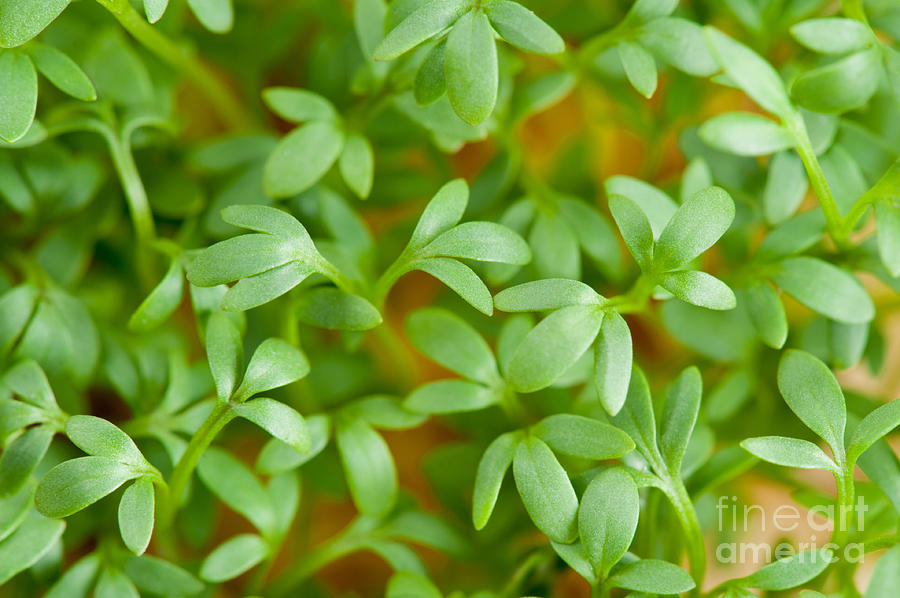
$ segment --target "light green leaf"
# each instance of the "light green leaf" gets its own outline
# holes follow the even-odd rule
[[[453,179],[440,188],[426,206],[416,225],[407,247],[408,250],[418,250],[425,246],[441,234],[449,230],[459,223],[465,211],[469,197],[469,189],[465,179]]]
[[[577,536],[577,522],[578,500],[567,474],[549,448],[541,439],[531,437],[521,441],[517,446],[513,461],[514,476],[517,488],[527,511],[537,527],[554,541],[566,543],[571,541]]]
[[[210,287],[259,274],[285,264],[298,258],[297,251],[289,243],[270,234],[246,234],[227,239],[210,246],[199,253],[187,267],[187,278],[194,285],[202,287]]]
[[[808,307],[834,320],[849,323],[863,323],[872,320],[875,314],[873,302],[865,290],[855,277],[840,268],[816,258],[803,256],[788,258],[782,261],[772,275],[774,282],[786,292]]]
[[[294,130],[281,140],[267,160],[263,177],[263,186],[268,195],[278,198],[296,195],[312,186],[328,171],[338,158],[344,146],[344,134],[334,121],[313,121]]]
[[[573,229],[560,214],[539,211],[534,220],[528,236],[528,242],[532,250],[534,266],[538,276],[542,278],[555,278],[578,279],[581,275],[581,258],[578,240]]]
[[[650,222],[645,213],[637,203],[622,195],[612,194],[609,198],[609,207],[613,217],[631,254],[643,270],[649,270],[652,264],[653,246],[654,237]]]
[[[645,376],[639,369],[633,368],[626,400],[624,406],[612,419],[613,424],[628,434],[634,442],[639,452],[646,457],[657,456],[658,452],[656,441],[656,425],[649,385]]]
[[[0,47],[10,48],[21,45],[33,38],[51,23],[69,4],[72,0],[41,0],[37,2],[29,0],[0,0]]]
[[[234,395],[235,401],[242,401],[256,394],[272,389],[287,385],[306,376],[309,372],[310,366],[305,354],[298,348],[278,338],[269,338],[260,343],[252,355],[241,383]]]
[[[804,440],[777,436],[767,436],[743,440],[740,444],[747,451],[762,460],[782,466],[807,469],[822,469],[837,473],[837,465],[819,447],[812,443]]]
[[[637,527],[640,510],[640,502],[637,487],[631,475],[619,468],[610,468],[595,476],[584,492],[578,514],[578,526],[582,544],[598,578],[605,579],[614,565],[624,556],[633,539]]]
[[[455,113],[464,121],[474,126],[490,117],[497,100],[498,88],[498,67],[496,47],[492,30],[488,18],[482,10],[475,8],[466,13],[455,23],[448,36],[444,59],[448,98]],[[456,4],[455,0],[449,3],[438,0],[442,4]]]
[[[883,264],[894,277],[900,276],[900,207],[890,202],[883,201],[876,203],[874,208],[877,231],[877,238],[879,253]]]
[[[234,410],[236,414],[256,424],[300,453],[306,453],[310,447],[310,439],[304,419],[297,411],[285,404],[268,398],[256,398],[235,406]]]
[[[417,349],[439,364],[469,379],[491,385],[499,380],[496,363],[490,348],[480,334],[469,324],[451,312],[440,308],[425,308],[415,312],[407,318],[406,329],[410,340]]]
[[[806,195],[809,184],[801,159],[792,151],[778,152],[770,159],[766,185],[763,192],[763,210],[767,221],[771,224],[778,224],[788,219],[794,214]]]
[[[137,589],[128,577],[119,569],[105,566],[100,575],[92,598],[141,598]]]
[[[676,565],[660,560],[647,559],[634,562],[619,569],[607,581],[608,586],[655,594],[679,594],[690,590],[696,586],[688,573]]]
[[[1,52],[0,57],[0,139],[9,142],[15,142],[25,136],[32,124],[35,115],[38,91],[36,71],[31,59],[26,55],[15,52]],[[5,15],[2,7],[0,5],[0,15]],[[21,6],[13,10],[22,10]]]
[[[297,256],[312,259],[318,255],[314,245],[308,233],[302,224],[288,212],[268,206],[247,204],[226,206],[222,211],[222,217],[225,222],[237,226],[272,235],[289,244]]]
[[[619,458],[634,448],[634,444],[628,435],[614,427],[597,420],[573,414],[557,414],[546,417],[532,428],[532,433],[543,440],[554,451],[573,456],[596,460],[603,460]]]
[[[416,72],[413,87],[414,96],[417,104],[423,106],[433,103],[443,96],[446,91],[446,84],[444,60],[446,41],[442,40],[430,50]]]
[[[608,414],[615,415],[619,412],[626,399],[631,376],[633,355],[631,334],[626,322],[618,312],[610,311],[605,316],[601,325],[598,339],[595,345],[594,384],[601,403]]]
[[[229,539],[217,547],[206,557],[201,565],[199,574],[202,579],[212,583],[220,583],[234,578],[251,569],[264,560],[269,555],[269,548],[266,542],[260,536],[253,534],[242,534]]]
[[[303,89],[284,87],[271,87],[263,90],[262,95],[263,100],[267,107],[285,120],[296,123],[321,120],[336,120],[338,116],[337,111],[329,100],[319,94]]]
[[[881,78],[880,57],[878,50],[873,48],[856,53],[837,61],[801,74],[794,81],[791,87],[791,95],[799,104],[810,111],[824,113],[842,113],[861,106],[866,103],[876,91]]]
[[[33,566],[43,555],[49,551],[62,534],[65,527],[64,522],[46,518],[32,511],[18,529],[0,543],[0,585],[4,584],[16,574]]]
[[[246,466],[226,451],[211,446],[203,454],[197,464],[197,473],[205,485],[228,506],[245,517],[259,530],[265,534],[275,530],[275,511],[269,496],[259,481]]]
[[[245,311],[269,302],[293,289],[316,271],[314,267],[297,261],[293,261],[247,278],[241,279],[226,292],[221,304],[222,310],[233,311]]]
[[[496,391],[476,383],[459,380],[440,380],[433,382],[427,383],[415,389],[408,397],[404,403],[404,407],[415,413],[431,414],[464,412],[481,410],[499,402],[500,398]]]
[[[634,202],[644,214],[650,225],[653,238],[658,238],[660,234],[677,209],[677,204],[665,193],[659,189],[643,181],[632,177],[621,175],[617,175],[607,179],[604,185],[607,194],[612,201],[612,195],[619,195],[624,196]],[[617,222],[622,230],[622,224],[617,217]],[[613,204],[610,200],[610,209],[613,210]],[[628,240],[628,236],[623,232],[623,236]],[[613,212],[614,218],[617,213]]]
[[[711,52],[728,78],[764,109],[782,118],[788,118],[793,111],[782,81],[773,67],[751,49],[712,27],[708,26],[704,29]]]
[[[339,168],[342,177],[349,188],[359,197],[363,199],[368,197],[372,187],[374,168],[374,156],[371,144],[363,135],[352,133],[347,136],[339,161]]]
[[[0,356],[5,356],[25,329],[34,311],[37,298],[37,291],[35,287],[29,284],[23,284],[14,287],[0,294]],[[7,379],[12,371],[18,367],[18,365],[7,372]],[[0,178],[5,177],[4,173],[0,166]]]
[[[715,310],[729,310],[736,307],[736,298],[732,290],[724,283],[718,279],[704,272],[687,270],[671,272],[662,275],[659,282],[661,286],[683,301],[702,307]]]
[[[187,0],[189,6],[194,14],[203,26],[212,32],[221,34],[229,32],[232,28],[234,19],[234,13],[232,4],[232,0]]]
[[[74,444],[90,455],[112,458],[128,464],[137,469],[146,468],[148,464],[132,439],[118,427],[106,420],[98,417],[86,415],[73,415],[67,419],[65,430],[66,434]]]
[[[818,53],[839,55],[849,53],[863,48],[873,42],[873,37],[871,31],[862,22],[848,18],[817,18],[803,21],[794,25],[790,29],[791,35],[801,44]]]
[[[831,563],[833,555],[832,551],[827,549],[802,552],[776,561],[743,578],[740,583],[745,586],[764,590],[775,591],[793,588],[809,582],[823,571]]]
[[[844,432],[846,425],[846,408],[843,394],[837,380],[825,364],[811,354],[797,350],[788,350],[781,359],[778,370],[778,387],[791,410],[814,432],[826,441],[836,455],[844,456]]]
[[[712,246],[728,229],[734,218],[735,210],[733,201],[727,192],[718,187],[710,187],[696,193],[679,207],[660,234],[654,249],[654,267],[668,270],[688,263]]]
[[[123,494],[119,504],[118,513],[119,528],[123,541],[128,549],[137,555],[143,554],[150,542],[154,524],[154,491],[152,482],[145,478],[140,478],[128,487]]]
[[[43,477],[36,490],[35,503],[39,512],[47,517],[58,518],[66,517],[83,509],[111,493],[125,482],[140,476],[129,466],[111,458],[95,456],[88,456],[65,461],[54,467]]]
[[[641,23],[655,20],[670,15],[676,8],[678,4],[678,0],[635,0],[628,12],[625,19],[626,23]]]
[[[277,438],[270,439],[264,446],[257,459],[256,467],[260,472],[271,475],[281,473],[298,467],[320,454],[327,444],[330,436],[330,421],[327,415],[315,414],[306,419],[307,428],[310,440],[308,452],[300,453]]]
[[[63,575],[53,584],[43,598],[87,598],[97,576],[100,564],[100,558],[98,554],[92,553],[83,557],[67,568]]]
[[[28,53],[38,71],[60,90],[77,99],[85,101],[91,101],[96,100],[97,96],[96,90],[88,77],[74,61],[65,54],[49,45],[41,44],[31,44],[28,49]]]
[[[780,349],[785,343],[788,332],[788,324],[786,314],[782,303],[776,291],[766,282],[758,281],[747,286],[742,292],[742,302],[747,307],[747,312],[759,338],[766,344],[775,349]]]
[[[793,136],[779,123],[759,115],[745,112],[730,112],[713,117],[699,128],[700,137],[711,146],[726,152],[742,156],[759,156],[773,154],[793,147],[795,143]]]
[[[156,23],[163,15],[167,9],[169,0],[143,0],[143,7],[148,21],[152,24]]]
[[[48,411],[55,412],[59,410],[52,390],[44,372],[36,362],[30,359],[26,359],[9,369],[4,378],[4,382],[13,392],[32,405]]]
[[[493,315],[493,301],[489,289],[473,270],[464,264],[456,260],[448,258],[430,258],[414,262],[410,265],[416,269],[430,274],[442,282],[472,306],[488,316]]]
[[[472,503],[472,518],[475,529],[480,530],[486,525],[494,509],[504,477],[513,460],[520,439],[519,435],[513,432],[509,432],[501,435],[494,439],[485,451],[479,462],[476,474]]]
[[[508,370],[508,378],[515,388],[522,392],[534,392],[550,385],[575,363],[593,342],[600,328],[603,318],[603,311],[595,305],[573,305],[553,312],[532,329],[519,345],[511,359]]]
[[[387,514],[393,507],[396,501],[398,489],[397,474],[393,459],[387,445],[381,436],[359,418],[349,422],[340,422],[336,428],[336,442],[353,500],[358,509],[364,514],[379,518]]]
[[[466,222],[442,233],[420,251],[422,256],[436,256],[455,257],[487,262],[497,262],[520,265],[528,263],[531,258],[531,252],[526,242],[517,234],[505,226],[491,222]]]
[[[161,281],[142,302],[129,319],[128,326],[131,330],[142,331],[148,331],[158,326],[163,322],[176,310],[182,299],[184,288],[184,277],[181,265],[178,260],[174,260]]]
[[[45,455],[54,435],[54,428],[48,425],[38,425],[30,428],[7,445],[0,457],[0,497],[9,496],[19,491],[26,483]]]
[[[508,42],[524,50],[539,54],[557,54],[565,50],[565,44],[561,37],[548,25],[531,11],[520,4],[509,0],[499,0],[486,5],[485,9],[492,25],[499,35]]]
[[[847,458],[849,463],[855,463],[858,457],[881,438],[900,425],[900,400],[894,400],[878,407],[865,416],[853,432],[852,436],[847,448]]]
[[[661,433],[659,439],[659,448],[665,460],[670,472],[674,475],[679,475],[682,469],[681,465],[696,423],[701,401],[703,381],[699,370],[695,367],[689,367],[682,371],[669,388],[661,423]]]
[[[657,57],[685,73],[699,77],[708,77],[718,70],[718,66],[707,45],[702,26],[689,20],[677,17],[667,17],[652,20],[642,25],[638,34],[638,39],[643,46],[654,52]]]
[[[240,331],[230,318],[220,312],[213,312],[210,316],[207,324],[206,339],[206,349],[210,368],[219,399],[226,400],[230,398],[240,377],[243,364],[243,344]]]
[[[573,305],[601,305],[604,299],[589,286],[577,280],[558,278],[553,278],[524,283],[503,290],[494,297],[494,303],[497,309],[506,312],[516,312],[554,310]]]
[[[884,553],[878,560],[863,598],[891,598],[892,592],[894,592],[900,583],[900,546],[895,546]],[[812,597],[800,597],[803,598],[814,598]]]
[[[125,572],[139,588],[148,592],[164,596],[189,596],[197,594],[203,590],[204,585],[189,572],[169,562],[153,556],[146,555],[142,556],[129,558],[125,565]]]
[[[357,331],[369,330],[381,324],[383,320],[381,315],[375,307],[367,300],[360,296],[348,293],[333,287],[320,287],[304,293],[296,303],[297,318],[308,325],[329,329]]]
[[[638,43],[627,41],[618,42],[616,47],[627,77],[632,86],[642,95],[646,98],[651,98],[657,87],[657,72],[655,60],[651,53]]]
[[[342,412],[352,418],[360,418],[370,425],[378,429],[397,430],[404,430],[417,427],[426,421],[427,417],[406,409],[398,398],[386,395],[372,395],[355,401],[343,408]]]
[[[374,55],[375,60],[391,60],[397,57],[444,30],[456,21],[467,10],[469,3],[465,0],[429,0],[421,5],[388,33],[375,50]]]

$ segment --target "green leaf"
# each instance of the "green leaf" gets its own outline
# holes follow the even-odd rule
[[[375,428],[393,430],[404,430],[417,427],[426,421],[427,417],[408,410],[401,404],[400,400],[388,395],[372,395],[355,401],[343,408],[342,412],[352,418],[360,418]]]
[[[726,152],[742,156],[761,156],[771,154],[792,148],[795,144],[793,136],[780,124],[763,116],[745,112],[729,112],[714,117],[703,124],[699,130],[700,137],[711,146]]]
[[[35,503],[39,512],[47,517],[58,518],[66,517],[83,509],[111,493],[125,482],[140,476],[129,465],[108,457],[88,456],[65,461],[51,469],[41,480],[35,493]]]
[[[252,355],[241,383],[234,395],[235,401],[243,401],[256,394],[272,389],[287,385],[306,376],[310,370],[310,365],[304,353],[296,347],[278,338],[269,338],[260,343]]]
[[[123,540],[127,548],[137,555],[143,554],[150,542],[154,523],[154,493],[153,484],[146,478],[140,478],[128,487],[123,494],[119,504],[118,513],[119,528]]]
[[[773,67],[751,49],[712,27],[706,26],[705,31],[707,40],[711,52],[728,78],[764,109],[782,118],[790,116],[793,111],[782,81]]]
[[[467,222],[456,226],[439,235],[420,251],[422,256],[434,256],[455,257],[487,262],[498,262],[519,265],[527,264],[531,258],[531,252],[526,242],[517,234],[505,226],[491,222]]]
[[[371,144],[363,135],[352,133],[347,136],[339,161],[339,169],[342,177],[349,188],[359,197],[363,199],[368,197],[372,187],[374,168],[374,156]]]
[[[509,0],[500,0],[486,4],[485,9],[493,27],[501,37],[510,43],[522,49],[533,53],[550,55],[560,53],[565,50],[565,44],[561,37],[548,25],[531,11],[520,4]]]
[[[801,44],[813,51],[824,54],[833,54],[837,55],[846,54],[863,48],[873,42],[871,31],[861,22],[850,18],[817,18],[803,21],[794,25],[790,29],[791,35]]]
[[[2,541],[18,528],[32,510],[35,484],[29,482],[25,484],[15,493],[10,493],[6,496],[0,497],[0,541]]]
[[[4,378],[4,383],[15,393],[29,403],[39,408],[53,412],[59,411],[54,395],[44,372],[36,362],[27,358],[8,370]]]
[[[94,591],[93,598],[141,598],[137,589],[128,577],[119,569],[107,566],[103,568]]]
[[[661,433],[659,439],[659,448],[665,460],[670,472],[674,475],[679,475],[682,469],[681,465],[697,420],[702,394],[702,378],[699,370],[695,366],[684,369],[669,388],[661,423]]]
[[[511,359],[508,370],[508,379],[516,389],[522,392],[534,392],[550,385],[575,363],[593,342],[600,328],[603,318],[603,311],[595,305],[573,305],[553,312],[532,329],[519,345]]]
[[[577,536],[577,522],[578,500],[568,476],[548,446],[541,439],[530,437],[518,443],[513,461],[514,476],[517,488],[527,511],[535,525],[554,541],[566,543],[570,542]]]
[[[638,39],[643,46],[654,52],[657,57],[685,73],[699,77],[708,77],[719,69],[710,52],[701,26],[689,20],[677,17],[667,17],[652,20],[642,25],[638,34]]]
[[[676,211],[678,206],[667,194],[655,187],[636,178],[621,175],[617,175],[606,179],[605,184],[605,190],[610,199],[610,208],[630,249],[629,236],[625,231],[622,223],[617,216],[612,200],[612,195],[621,195],[635,203],[643,213],[650,225],[653,238],[658,238],[663,229]]]
[[[472,501],[472,518],[475,529],[482,530],[490,518],[497,500],[504,477],[513,460],[520,438],[517,433],[510,432],[501,435],[494,439],[483,454],[477,468]]]
[[[406,329],[410,340],[418,350],[440,365],[469,379],[491,385],[499,380],[496,362],[490,348],[480,334],[464,320],[449,311],[439,308],[425,308],[415,312],[407,318]]]
[[[736,307],[736,298],[732,290],[724,283],[718,279],[704,272],[687,270],[671,272],[662,275],[659,282],[661,286],[683,301],[702,307],[715,310],[729,310]]]
[[[90,591],[93,587],[100,564],[100,558],[98,554],[92,553],[83,557],[67,568],[63,575],[53,584],[43,598],[88,598]]]
[[[814,112],[827,113],[842,113],[861,106],[867,102],[877,89],[881,77],[880,58],[879,51],[875,48],[856,53],[837,61],[801,74],[794,81],[791,87],[791,96],[803,107]]]
[[[422,598],[442,598],[442,595],[435,585],[424,576],[413,573],[402,571],[396,571],[389,581],[384,598],[409,598],[413,597]]]
[[[788,258],[782,261],[774,272],[772,278],[779,287],[805,305],[829,318],[846,323],[863,323],[872,320],[875,314],[873,302],[865,290],[855,277],[840,268],[816,258],[803,256]]]
[[[429,105],[443,96],[446,91],[446,84],[444,60],[446,41],[442,40],[430,50],[416,72],[413,87],[414,96],[417,104],[421,106]]]
[[[318,254],[308,233],[302,224],[288,212],[268,206],[260,205],[229,205],[222,210],[222,217],[225,222],[241,227],[273,235],[284,242],[288,242],[297,256],[309,259],[315,258]]]
[[[669,270],[683,265],[691,261],[712,246],[728,229],[733,221],[735,212],[734,203],[729,194],[719,187],[710,187],[696,193],[678,208],[659,236],[654,249],[654,267]]]
[[[628,435],[616,428],[597,420],[573,414],[557,414],[546,417],[532,428],[532,433],[543,440],[554,451],[573,456],[596,460],[607,460],[621,457],[634,448],[634,444]]]
[[[35,115],[38,91],[36,71],[31,59],[26,55],[13,52],[1,52],[0,57],[0,139],[13,143],[25,136],[32,124]],[[2,6],[0,6],[0,15],[4,14]]]
[[[516,312],[554,310],[574,305],[601,305],[604,299],[589,286],[577,280],[558,278],[553,278],[528,282],[505,289],[497,294],[494,298],[494,303],[497,309],[506,312]]]
[[[228,400],[233,393],[243,365],[243,344],[240,331],[230,318],[220,312],[213,312],[210,316],[207,324],[206,339],[206,349],[210,368],[218,396],[222,400]]]
[[[609,208],[629,251],[640,266],[642,270],[649,270],[652,264],[653,246],[654,239],[651,224],[646,215],[639,205],[624,195],[611,194],[609,198]]]
[[[19,528],[8,537],[0,543],[0,585],[4,584],[19,572],[30,568],[42,558],[53,546],[61,536],[65,527],[65,522],[48,519],[32,511]]]
[[[442,282],[472,306],[488,316],[493,315],[493,301],[489,289],[473,270],[464,264],[456,260],[448,258],[429,258],[424,260],[418,260],[410,265],[416,269],[430,274]]]
[[[411,13],[398,25],[389,32],[375,50],[374,55],[375,60],[391,60],[397,57],[441,32],[455,22],[467,10],[469,3],[465,0],[428,0]]]
[[[148,464],[132,439],[118,427],[106,420],[98,417],[86,415],[73,415],[67,419],[65,433],[71,441],[85,452],[91,455],[116,459],[137,469],[146,468]]]
[[[557,278],[578,279],[581,275],[581,258],[578,240],[572,227],[557,213],[549,214],[540,210],[536,216],[529,233],[528,242],[532,250],[534,266],[539,277],[546,278]]]
[[[176,310],[182,299],[184,288],[184,279],[182,267],[178,260],[174,260],[161,281],[142,302],[131,316],[128,323],[129,328],[136,331],[148,331],[160,325]]]
[[[846,425],[846,408],[843,394],[837,380],[825,364],[811,354],[797,350],[788,350],[783,356],[779,364],[777,380],[779,389],[792,411],[814,432],[826,441],[836,455],[844,456],[844,432]]]
[[[204,585],[190,573],[174,564],[156,557],[145,555],[137,557],[130,557],[125,564],[125,572],[139,588],[148,592],[164,596],[190,596],[203,591]]]
[[[641,23],[655,20],[670,15],[677,8],[678,0],[636,0],[632,5],[627,14],[625,19],[626,23]]]
[[[244,234],[217,243],[201,251],[187,267],[187,278],[194,285],[202,287],[210,287],[263,273],[298,258],[296,251],[290,244],[270,234]]]
[[[326,415],[316,414],[306,419],[308,434],[310,439],[308,452],[300,453],[277,438],[272,438],[264,446],[257,459],[256,467],[260,472],[271,475],[281,473],[298,467],[320,454],[327,444],[330,436],[330,420]]]
[[[656,422],[648,383],[643,373],[635,367],[632,371],[626,400],[624,406],[612,419],[613,424],[625,432],[631,437],[639,451],[646,457],[658,455],[656,440]]]
[[[606,582],[611,587],[617,587],[640,592],[645,592],[653,594],[679,594],[690,590],[696,586],[688,573],[676,565],[660,560],[647,559],[634,562],[619,569]]]
[[[260,536],[253,534],[242,534],[229,539],[214,549],[204,560],[200,567],[199,576],[206,581],[213,583],[220,583],[235,578],[251,569],[264,560],[269,555],[269,548],[266,542]]]
[[[143,0],[143,7],[148,21],[152,24],[156,23],[163,15],[167,9],[169,0]]]
[[[890,598],[900,582],[900,546],[895,546],[884,553],[877,561],[867,589],[863,598]],[[804,598],[814,598],[812,597],[801,597]]]
[[[394,506],[397,496],[397,474],[393,459],[387,445],[381,436],[359,418],[350,422],[338,424],[336,430],[336,442],[354,503],[363,514],[379,518],[387,514]]]
[[[267,107],[282,118],[290,122],[297,123],[322,120],[336,120],[338,116],[336,109],[328,99],[316,93],[303,89],[284,87],[271,87],[263,90],[262,95],[263,100]]]
[[[595,345],[594,384],[601,403],[608,414],[615,415],[619,412],[626,400],[632,368],[633,353],[630,329],[624,319],[618,312],[610,311],[605,316],[601,325],[598,339]]]
[[[804,440],[777,436],[767,436],[743,440],[740,444],[747,451],[762,460],[782,466],[807,469],[822,469],[837,473],[837,467],[832,459],[827,456],[819,447],[812,443]]]
[[[766,184],[763,193],[763,210],[767,221],[771,224],[779,224],[792,216],[805,198],[809,185],[807,177],[801,159],[792,151],[778,152],[770,159]]]
[[[97,99],[97,94],[91,81],[76,63],[65,54],[49,45],[41,44],[31,44],[28,49],[28,53],[38,71],[55,86],[65,93],[77,99],[85,101],[92,101]]]
[[[328,171],[338,158],[344,146],[344,134],[335,122],[327,121],[313,121],[294,130],[281,140],[266,162],[263,178],[263,186],[268,195],[278,198],[296,195],[312,186]]]
[[[440,188],[426,206],[411,236],[407,249],[412,250],[418,250],[425,246],[441,234],[449,230],[459,223],[465,211],[469,197],[469,188],[464,179],[453,179]]]
[[[197,464],[197,473],[205,485],[228,506],[245,517],[259,530],[265,534],[270,533],[275,530],[275,511],[269,496],[262,485],[246,466],[224,450],[212,447],[204,452]]]
[[[847,458],[849,463],[855,463],[858,457],[881,438],[900,425],[900,401],[894,400],[878,407],[867,415],[854,430],[847,448]]]
[[[747,286],[742,292],[742,302],[747,307],[747,312],[759,338],[766,344],[775,349],[780,349],[785,343],[788,332],[788,326],[787,317],[782,303],[776,291],[766,282],[758,281]]]
[[[26,483],[46,453],[54,434],[54,429],[48,425],[41,425],[30,428],[7,445],[0,457],[0,497],[9,496],[19,491]]]
[[[745,586],[764,590],[777,591],[797,587],[810,581],[820,574],[831,563],[833,554],[830,549],[823,549],[802,552],[776,561],[762,568],[741,580],[740,583]]]
[[[645,98],[650,98],[656,90],[657,84],[657,72],[655,60],[652,54],[639,43],[623,41],[617,44],[617,51],[628,79],[632,86]]]
[[[455,113],[464,121],[473,125],[480,123],[489,117],[497,101],[498,87],[498,70],[497,53],[492,30],[488,18],[482,10],[476,8],[469,11],[456,22],[448,35],[444,58],[448,98]],[[446,4],[454,4],[458,2],[454,1]]]
[[[222,309],[229,311],[245,311],[269,302],[293,289],[316,271],[314,267],[297,261],[293,261],[247,278],[241,279],[226,292],[221,304]]]
[[[23,44],[36,36],[54,20],[69,4],[72,0],[42,0],[36,3],[29,0],[0,0],[0,42],[0,46],[7,48],[15,47]]]
[[[37,291],[33,285],[23,284],[14,287],[0,294],[0,356],[5,356],[25,329],[34,311],[37,298]],[[6,175],[0,169],[0,178]],[[11,375],[7,372],[7,378]]]
[[[281,402],[267,398],[257,398],[234,406],[234,413],[256,424],[300,453],[306,453],[310,447],[310,439],[304,419],[297,411]]]
[[[877,238],[879,253],[883,264],[894,277],[900,276],[900,207],[888,202],[877,202],[874,207],[877,230]]]
[[[196,17],[204,27],[212,32],[221,34],[229,32],[232,28],[234,19],[232,0],[187,0],[189,6]]]
[[[304,293],[296,303],[297,316],[300,321],[310,325],[328,329],[339,330],[362,331],[374,328],[382,323],[382,316],[372,304],[361,296],[348,293],[333,287],[320,287]]]
[[[595,476],[584,492],[578,514],[578,526],[582,544],[598,578],[606,579],[611,569],[624,556],[634,537],[640,512],[640,502],[637,487],[631,475],[619,468],[610,468]]]

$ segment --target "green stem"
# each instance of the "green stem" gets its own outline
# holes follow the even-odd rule
[[[114,166],[123,187],[129,210],[134,226],[139,246],[146,249],[155,236],[155,225],[147,194],[132,154],[129,142],[117,135],[109,134],[107,138]]]
[[[697,594],[701,589],[706,567],[706,555],[702,531],[693,504],[681,479],[669,476],[667,482],[666,494],[668,495],[685,534],[685,541],[687,549],[691,574],[697,585],[692,593]]]
[[[194,56],[178,47],[175,43],[147,22],[132,6],[129,0],[96,0],[99,4],[108,10],[135,39],[169,65],[191,79],[210,103],[217,114],[228,127],[234,129],[242,129],[247,128],[245,113],[235,100],[232,93]]]
[[[194,469],[200,458],[218,433],[234,416],[231,403],[224,401],[219,401],[207,418],[192,437],[185,451],[174,468],[169,483],[170,494],[168,502],[162,510],[161,527],[166,530],[173,524],[175,514],[182,499]]]
[[[844,232],[844,223],[832,192],[822,169],[818,161],[805,125],[800,114],[795,112],[784,124],[795,140],[796,147],[825,217],[826,225],[830,235],[836,244],[841,247],[846,246],[847,236]]]
[[[351,525],[343,531],[334,537],[322,543],[299,560],[296,566],[287,572],[273,584],[271,589],[264,594],[273,598],[279,598],[290,595],[295,595],[296,588],[313,576],[318,570],[330,563],[346,555],[361,549],[365,543],[363,538],[359,536],[355,525]]]
[[[864,9],[862,0],[842,0],[841,4],[842,6],[842,11],[846,17],[857,20],[869,26],[869,22]]]

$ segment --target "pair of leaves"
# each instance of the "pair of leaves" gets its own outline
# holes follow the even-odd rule
[[[499,77],[495,31],[505,40],[527,51],[543,54],[556,54],[564,50],[564,42],[553,30],[529,10],[510,0],[500,0],[476,6],[466,0],[439,1],[431,0],[416,9],[387,33],[374,52],[375,60],[392,60],[441,33],[441,38],[430,50],[421,64],[415,78],[415,96],[418,103],[424,105],[438,100],[446,91],[451,107],[463,121],[474,125],[486,120],[492,112],[497,101]]]
[[[4,108],[0,113],[0,139],[10,142],[21,140],[31,127],[34,119],[38,97],[38,72],[64,93],[84,101],[94,101],[97,96],[94,86],[78,65],[63,53],[48,45],[34,43],[22,50],[0,50],[0,103]],[[0,14],[6,15],[0,6]],[[31,9],[21,8],[26,13]]]
[[[347,132],[340,116],[334,106],[325,98],[308,90],[280,87],[264,89],[263,98],[269,108],[284,119],[294,123],[306,123],[294,130],[279,142],[266,162],[263,183],[267,194],[273,197],[288,197],[296,195],[311,187],[337,162],[342,178],[350,189],[361,199],[367,198],[371,190],[374,171],[374,155],[370,142],[361,133]]]

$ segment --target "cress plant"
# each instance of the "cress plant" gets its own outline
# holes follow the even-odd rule
[[[895,598],[900,590],[900,461],[886,438],[900,423],[896,350],[900,249],[900,5],[894,0],[647,0],[625,1],[325,0],[0,0],[0,597],[383,596],[390,598],[509,598],[518,596]],[[719,562],[715,498],[747,494],[752,485],[784,488],[803,508],[868,506],[865,524],[832,514],[833,531],[792,555],[743,568]],[[327,575],[329,564],[371,569],[358,553],[371,552],[387,564],[379,584]],[[609,163],[629,149],[598,129],[624,131],[641,142],[640,172]],[[876,564],[867,577],[846,550],[854,545]]]

